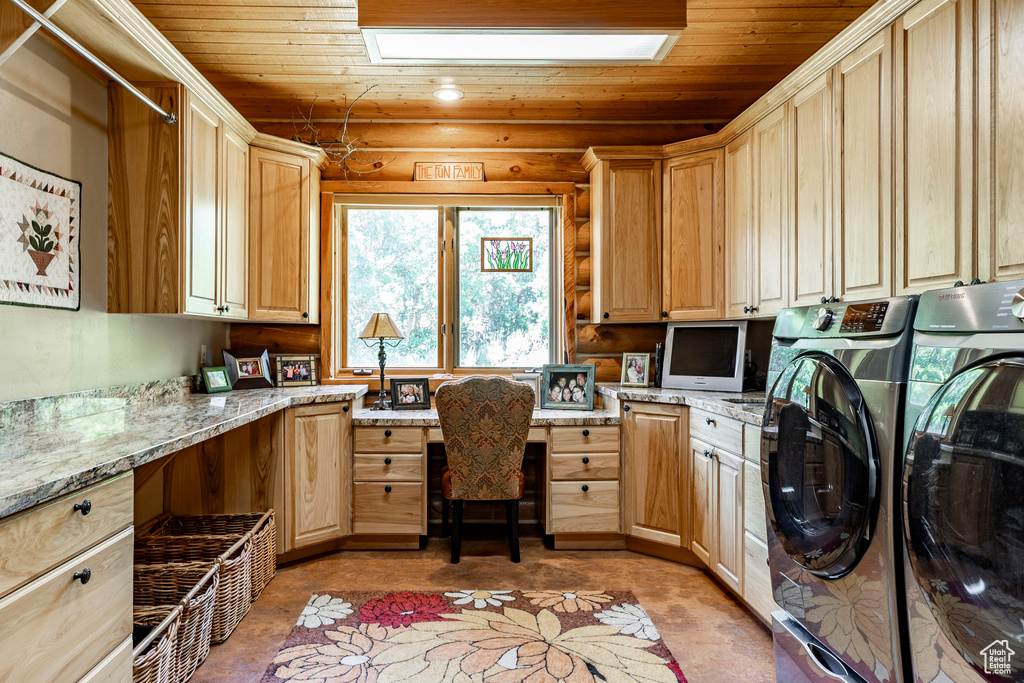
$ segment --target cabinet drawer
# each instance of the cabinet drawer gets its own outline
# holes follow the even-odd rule
[[[354,534],[426,534],[424,520],[424,506],[423,487],[421,483],[401,483],[387,484],[383,482],[358,482],[353,485],[353,506],[352,529]]]
[[[78,683],[123,683],[132,680],[133,652],[131,636],[129,637],[84,677]]]
[[[771,622],[770,614],[774,609],[779,609],[774,600],[771,584],[770,570],[767,564],[768,554],[767,546],[754,537],[750,533],[746,533],[744,538],[745,554],[744,563],[743,598],[752,611],[763,621],[767,624]]]
[[[746,531],[752,534],[763,543],[767,543],[766,510],[761,478],[760,466],[747,461],[744,465],[745,469],[744,476],[744,526]]]
[[[423,465],[424,455],[418,454],[396,454],[392,455],[376,454],[355,454],[354,459],[354,481],[361,482],[388,481],[400,481],[423,482]]]
[[[593,454],[558,454],[550,456],[550,470],[552,480],[562,480],[566,479],[581,480],[619,480],[620,457],[618,453],[595,453]]]
[[[132,633],[132,530],[130,527],[0,600],[0,652],[19,654],[0,658],[0,680],[37,682],[78,680],[87,674]],[[92,576],[86,585],[73,578],[73,574],[89,567]]]
[[[589,482],[555,482],[550,485],[550,510],[551,528],[548,533],[620,533],[619,490],[619,483],[610,481],[591,481]],[[584,485],[589,490],[583,491]]]
[[[690,413],[690,434],[716,447],[730,452],[737,455],[743,455],[743,422],[698,409],[691,408]]]
[[[550,432],[551,448],[551,453],[602,452],[616,452],[620,451],[619,426],[579,426],[577,427],[552,427]]]
[[[354,432],[354,451],[360,453],[421,453],[424,449],[424,429],[417,427],[355,427]]]
[[[131,473],[73,493],[51,502],[12,517],[0,523],[0,597],[131,525],[133,521],[133,478]],[[74,509],[74,504],[83,504],[87,499],[89,503],[88,515]]]

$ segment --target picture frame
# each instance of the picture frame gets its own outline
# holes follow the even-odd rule
[[[529,385],[534,390],[535,396],[534,409],[538,411],[541,407],[541,383],[540,385],[541,375],[536,373],[512,373],[511,377],[512,381],[523,383]]]
[[[481,237],[481,272],[507,272],[511,273],[526,272],[533,272],[534,265],[533,250],[533,238],[527,237]]]
[[[213,367],[200,367],[201,381],[205,393],[210,394],[224,392],[229,392],[233,389],[226,366],[215,366]]]
[[[595,366],[591,364],[564,365],[560,364],[545,364],[542,369],[541,390],[541,408],[561,410],[593,410],[596,389],[595,378]],[[554,393],[557,389],[561,398],[556,399]],[[582,379],[583,387],[578,385]]]
[[[390,380],[391,402],[393,410],[425,410],[430,408],[429,378],[393,378]]]
[[[278,355],[274,357],[275,367],[275,386],[280,387],[315,386],[319,380],[318,356],[314,354],[297,354],[293,355]]]
[[[222,353],[225,367],[233,389],[274,388],[268,351],[266,348],[245,348],[243,349],[225,349]]]
[[[624,352],[622,360],[622,372],[620,381],[620,385],[624,387],[650,387],[651,362],[651,353],[634,353]]]

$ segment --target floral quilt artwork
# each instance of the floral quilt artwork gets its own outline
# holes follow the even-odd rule
[[[79,236],[81,184],[37,169],[0,153],[0,303],[79,310],[80,305],[79,270]]]
[[[262,682],[301,681],[305,683],[590,683],[685,683],[686,679],[642,606],[631,592],[466,590],[437,593],[402,592],[382,593],[331,592],[312,596],[283,648],[268,668]]]

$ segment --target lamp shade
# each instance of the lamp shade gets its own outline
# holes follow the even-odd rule
[[[360,339],[404,339],[404,336],[387,313],[374,313],[364,329],[358,337]]]

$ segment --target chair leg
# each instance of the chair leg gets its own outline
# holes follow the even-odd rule
[[[446,538],[450,536],[450,513],[451,503],[446,497],[442,496],[442,509],[441,514],[442,514],[441,537]]]
[[[460,562],[461,544],[462,520],[463,516],[463,500],[455,500],[453,503],[454,520],[452,538],[451,563],[456,564]]]
[[[519,500],[506,500],[506,522],[508,529],[509,544],[511,561],[514,563],[520,563],[519,536]]]

